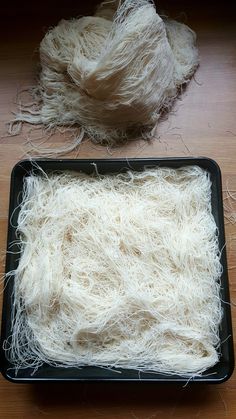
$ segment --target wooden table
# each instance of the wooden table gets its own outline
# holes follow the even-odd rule
[[[216,15],[211,20],[209,11],[207,19],[191,16],[191,24],[198,34],[198,42],[201,58],[201,64],[196,75],[173,108],[167,120],[161,122],[157,130],[156,137],[150,144],[140,140],[112,150],[93,145],[90,141],[84,141],[79,150],[78,157],[103,157],[107,158],[114,157],[195,156],[210,156],[218,162],[222,170],[224,192],[227,184],[230,191],[236,192],[236,26],[230,17],[220,22]],[[149,419],[169,417],[186,418],[236,418],[236,372],[229,381],[221,385],[195,386],[176,386],[112,384],[15,385],[0,377],[0,418],[68,417],[89,418],[111,418]],[[30,19],[26,16],[15,22],[7,21],[10,10],[2,27],[0,65],[0,119],[1,123],[0,158],[0,230],[1,272],[4,272],[10,174],[13,166],[25,153],[24,143],[27,132],[26,127],[22,134],[14,137],[5,137],[6,133],[5,123],[12,118],[11,111],[16,109],[14,102],[16,92],[34,83],[38,55],[34,52],[43,35],[44,28],[57,20],[57,16],[47,20],[42,15]],[[232,301],[236,301],[236,225],[226,222],[227,245],[231,295]],[[63,137],[58,136],[52,141],[59,144],[63,142]],[[236,326],[236,310],[232,305],[233,321]],[[236,201],[234,207],[236,214]]]

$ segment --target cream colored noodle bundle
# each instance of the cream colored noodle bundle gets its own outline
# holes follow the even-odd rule
[[[94,16],[90,16],[68,20],[63,20],[55,27],[47,32],[40,45],[41,74],[38,88],[33,91],[34,96],[39,105],[36,109],[22,107],[22,111],[16,115],[15,122],[25,121],[35,124],[41,124],[48,128],[54,128],[59,126],[80,127],[81,131],[74,146],[83,138],[84,133],[88,134],[93,141],[111,145],[118,143],[138,135],[149,136],[151,129],[157,122],[162,112],[168,110],[177,94],[181,85],[189,81],[198,64],[198,54],[195,44],[195,33],[187,26],[167,18],[161,18],[156,12],[153,0],[125,0],[105,2],[101,4]]]
[[[25,178],[24,191],[18,221],[18,230],[21,255],[17,269],[8,276],[15,275],[14,302],[15,312],[13,317],[12,340],[4,344],[10,358],[18,368],[29,366],[37,368],[44,362],[55,365],[80,367],[86,365],[110,368],[122,367],[136,370],[183,374],[187,377],[200,374],[218,361],[219,329],[222,313],[220,297],[220,284],[221,268],[216,225],[211,210],[211,181],[207,172],[196,166],[177,169],[163,168],[148,168],[143,172],[131,171],[114,175],[89,175],[71,172],[46,175],[31,174]]]

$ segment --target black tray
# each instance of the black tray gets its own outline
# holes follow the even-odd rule
[[[230,377],[234,368],[234,360],[231,316],[227,270],[222,195],[221,173],[218,164],[209,158],[148,158],[144,159],[98,159],[90,160],[86,159],[76,160],[34,160],[46,172],[67,170],[82,171],[89,174],[94,172],[94,162],[100,174],[119,172],[123,170],[131,169],[140,171],[146,166],[163,166],[175,168],[188,165],[197,165],[205,169],[210,173],[212,184],[212,212],[219,230],[219,246],[222,250],[221,259],[223,270],[221,281],[221,295],[224,312],[220,330],[221,345],[220,350],[221,354],[219,362],[200,377],[196,377],[191,381],[205,383],[221,383]],[[124,381],[167,382],[186,382],[187,378],[179,375],[169,375],[153,373],[141,373],[135,370],[120,369],[119,372],[95,367],[71,368],[53,367],[46,364],[42,366],[35,372],[30,368],[20,369],[16,376],[14,366],[7,360],[5,352],[2,348],[4,340],[11,335],[11,318],[12,296],[14,277],[5,283],[2,317],[0,364],[1,372],[6,379],[16,382],[57,381]],[[13,254],[14,248],[9,249],[9,245],[16,239],[15,232],[19,211],[19,207],[22,197],[23,180],[33,168],[37,171],[33,162],[29,160],[24,160],[16,164],[12,171],[11,180],[9,212],[8,231],[7,249],[12,251],[6,255],[6,273],[17,267],[19,256]]]

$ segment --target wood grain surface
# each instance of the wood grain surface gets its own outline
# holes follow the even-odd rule
[[[236,26],[232,8],[226,13],[212,3],[205,14],[201,13],[197,7],[193,10],[185,1],[189,18],[187,22],[197,31],[201,63],[195,76],[175,104],[168,117],[157,126],[155,138],[151,143],[138,140],[112,150],[93,145],[89,140],[85,140],[76,153],[71,153],[72,157],[111,157],[210,156],[218,162],[222,170],[224,195],[227,187],[232,193],[236,192]],[[169,386],[134,384],[41,384],[33,385],[13,384],[0,377],[0,418],[36,418],[41,417],[99,419],[118,418],[143,419],[166,418],[232,418],[236,418],[236,372],[230,380],[220,385],[205,385]],[[28,149],[25,143],[28,133],[29,127],[25,127],[20,135],[13,137],[7,137],[5,124],[13,117],[12,113],[16,108],[15,101],[17,92],[35,83],[38,59],[37,48],[46,28],[57,21],[60,16],[74,15],[75,3],[69,1],[71,10],[66,9],[66,2],[58,2],[63,6],[56,8],[56,2],[48,3],[55,5],[55,9],[51,8],[47,13],[45,0],[43,2],[45,13],[34,3],[29,10],[28,2],[14,3],[15,9],[5,6],[5,18],[1,24],[0,53],[0,228],[1,273],[4,271],[10,175],[13,165],[24,156]],[[236,225],[226,220],[226,232],[231,298],[236,303]],[[170,2],[166,4],[173,9],[173,15],[182,10],[183,2]],[[49,140],[55,145],[64,142],[63,136],[57,135]],[[235,331],[236,319],[236,308],[232,305],[233,324]],[[233,201],[225,200],[226,210]],[[236,215],[236,201],[233,207]],[[204,3],[195,2],[201,7]]]

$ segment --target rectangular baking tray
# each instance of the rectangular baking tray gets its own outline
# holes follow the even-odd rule
[[[116,173],[128,170],[142,171],[147,166],[178,168],[182,166],[196,165],[207,170],[210,174],[212,185],[212,212],[219,231],[219,246],[221,250],[221,261],[223,268],[221,279],[221,295],[223,310],[223,316],[220,328],[220,360],[215,366],[207,370],[202,376],[191,379],[196,383],[220,383],[226,381],[232,374],[234,367],[234,360],[230,302],[227,268],[222,193],[221,173],[218,164],[211,159],[203,157],[197,158],[179,158],[115,159],[82,159],[72,160],[68,159],[48,160],[24,160],[17,163],[12,171],[11,178],[9,212],[7,250],[6,261],[6,273],[16,268],[19,261],[19,255],[13,253],[18,250],[10,245],[16,238],[16,228],[22,195],[24,178],[29,175],[32,169],[37,173],[37,167],[35,163],[47,173],[54,171],[63,171],[67,170],[80,171],[90,174],[94,172],[94,163],[100,174]],[[35,371],[30,368],[21,369],[16,373],[14,366],[9,362],[3,349],[3,343],[11,334],[12,295],[15,278],[11,277],[5,284],[3,301],[0,358],[0,364],[1,372],[5,378],[13,382],[62,381],[135,381],[169,383],[186,383],[187,379],[180,375],[169,375],[161,373],[145,373],[134,370],[120,369],[115,371],[89,366],[78,368],[71,368],[55,367],[45,364]]]

